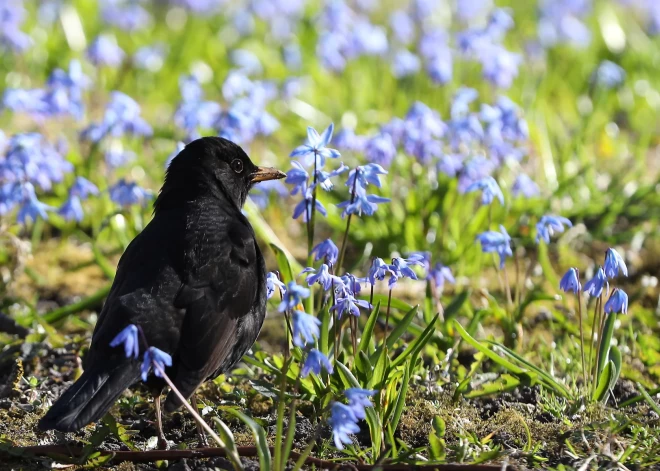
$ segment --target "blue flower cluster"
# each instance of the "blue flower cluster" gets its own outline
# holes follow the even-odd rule
[[[597,269],[595,274],[592,279],[587,282],[584,287],[584,292],[593,297],[600,297],[604,294],[608,298],[604,306],[605,313],[618,313],[627,314],[628,308],[628,296],[622,289],[618,288],[610,289],[608,279],[615,279],[620,273],[628,277],[628,269],[622,256],[614,248],[610,248],[606,251],[604,266]],[[571,292],[575,293],[579,296],[582,291],[582,286],[579,280],[579,274],[577,268],[569,268],[560,281],[560,289],[566,292]]]
[[[344,444],[353,444],[349,435],[360,432],[358,421],[366,418],[365,407],[373,407],[370,397],[376,394],[378,391],[358,388],[348,388],[344,393],[349,403],[348,405],[338,402],[333,403],[331,410],[331,416],[330,420],[335,446],[339,449],[344,449]]]
[[[143,381],[146,382],[151,369],[157,377],[163,377],[166,367],[172,367],[172,359],[171,355],[153,346],[147,346],[143,351],[143,358],[141,366],[141,376]],[[110,347],[116,347],[123,346],[125,357],[138,360],[140,351],[140,338],[138,326],[130,324],[116,335],[110,343]]]

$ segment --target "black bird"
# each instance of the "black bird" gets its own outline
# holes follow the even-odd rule
[[[38,424],[41,430],[75,431],[101,418],[111,407],[122,392],[140,379],[140,359],[125,358],[122,347],[110,347],[111,340],[130,323],[141,327],[148,344],[170,354],[174,363],[166,372],[184,397],[194,399],[194,392],[203,382],[231,369],[254,343],[263,324],[266,308],[266,274],[264,261],[251,226],[241,211],[251,187],[257,182],[285,177],[284,173],[274,169],[255,166],[239,146],[222,138],[206,137],[190,143],[173,160],[168,168],[164,184],[154,204],[154,217],[141,233],[131,242],[120,260],[114,282],[94,330],[90,348],[83,361],[84,373],[55,403]],[[165,385],[163,380],[152,375],[147,384],[154,391],[159,438],[164,441],[160,410],[160,397]],[[182,405],[171,390],[165,402],[165,410],[171,412]]]

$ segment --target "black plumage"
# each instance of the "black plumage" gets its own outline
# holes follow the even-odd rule
[[[113,285],[96,325],[89,350],[83,361],[84,373],[57,401],[39,423],[39,428],[73,431],[101,418],[125,389],[140,379],[140,359],[126,359],[122,347],[110,348],[110,341],[129,324],[141,326],[148,344],[171,354],[174,364],[166,371],[184,397],[190,398],[201,383],[231,369],[255,342],[264,320],[266,308],[266,274],[264,261],[251,226],[241,211],[251,187],[258,181],[285,177],[283,173],[273,169],[256,167],[239,146],[223,138],[207,137],[192,142],[171,162],[161,191],[154,205],[154,217],[141,233],[132,241],[121,258]],[[160,426],[160,393],[165,385],[161,379],[151,376],[148,383],[156,394],[157,414]],[[165,404],[166,411],[173,411],[181,405],[176,396],[170,391]]]

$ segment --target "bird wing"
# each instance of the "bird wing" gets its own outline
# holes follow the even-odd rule
[[[211,228],[191,235],[195,239],[189,242],[184,258],[183,282],[174,301],[174,307],[184,308],[186,312],[181,331],[178,349],[175,355],[176,374],[173,381],[184,397],[188,398],[204,380],[215,372],[226,370],[238,361],[255,340],[261,325],[249,314],[255,310],[263,261],[256,243],[253,231],[241,214],[222,217],[216,214],[208,225],[204,220],[197,221],[200,226]],[[171,410],[180,405],[177,399],[168,397],[166,409]],[[205,213],[202,218],[212,217]]]

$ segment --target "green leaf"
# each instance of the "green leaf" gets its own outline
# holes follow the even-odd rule
[[[431,322],[417,339],[402,353],[398,357],[392,361],[391,367],[394,368],[404,363],[406,359],[410,356],[414,358],[429,341],[435,332],[435,324],[439,318],[439,314],[436,314]]]
[[[409,364],[407,364],[404,370],[404,376],[401,384],[399,393],[391,417],[385,417],[385,420],[393,432],[395,432],[401,417],[403,409],[405,405],[406,397],[410,381],[411,371],[414,367],[413,363],[416,359],[416,357],[412,357]]]
[[[606,314],[606,317],[603,330],[603,334],[599,346],[599,354],[597,376],[599,377],[609,359],[609,353],[611,345],[611,342],[613,335],[616,318],[616,314]]]
[[[260,470],[265,471],[270,471],[271,467],[271,456],[266,433],[263,427],[250,417],[238,409],[230,408],[223,408],[224,411],[236,417],[244,423],[252,432],[255,440],[260,466]]]
[[[447,322],[454,318],[458,314],[465,303],[471,294],[471,290],[463,291],[454,297],[444,310],[444,321]]]
[[[507,360],[501,357],[468,334],[467,332],[458,321],[454,321],[454,326],[464,340],[469,344],[492,360],[497,364],[504,368],[513,374],[518,375],[524,375],[529,373],[525,369],[521,368]]]
[[[395,298],[391,298],[391,308],[400,310],[405,312],[409,312],[413,307],[413,306],[401,300]],[[380,294],[374,294],[373,299],[373,303],[379,303],[383,306],[387,306],[388,300],[388,295]],[[363,296],[360,298],[369,301],[370,296]]]
[[[285,251],[276,245],[271,242],[270,246],[274,253],[277,261],[280,274],[282,281],[286,284],[295,279],[293,273],[289,259]]]
[[[613,376],[609,388],[612,389],[616,383],[620,375],[622,367],[622,356],[619,349],[615,346],[611,346],[609,354],[609,359],[613,362],[614,368]]]
[[[614,373],[615,367],[613,361],[608,361],[604,368],[599,376],[598,382],[595,390],[592,397],[593,401],[603,401],[607,396]]]
[[[381,349],[376,360],[376,365],[372,375],[367,384],[369,389],[381,389],[385,386],[390,370],[390,360],[387,349]]]
[[[380,303],[381,302],[377,302],[368,318],[363,330],[358,348],[360,352],[369,353],[370,351],[370,345],[373,338],[373,331],[379,315]],[[356,362],[360,362],[361,359],[356,358]]]
[[[220,439],[224,444],[224,448],[227,454],[228,459],[232,462],[235,470],[243,469],[236,445],[235,440],[230,428],[218,417],[213,417],[213,421],[216,425]]]
[[[444,437],[446,432],[446,424],[444,420],[439,416],[435,416],[433,419],[432,424],[434,430],[438,437]]]
[[[571,398],[572,394],[568,388],[553,378],[551,374],[537,367],[507,347],[496,342],[490,341],[486,342],[495,346],[509,356],[522,364],[537,374],[544,385],[559,395],[566,398]]]
[[[655,411],[659,416],[660,414],[660,407],[653,399],[643,386],[638,382],[637,381],[636,385],[640,392],[643,398],[644,398],[654,412]]]

